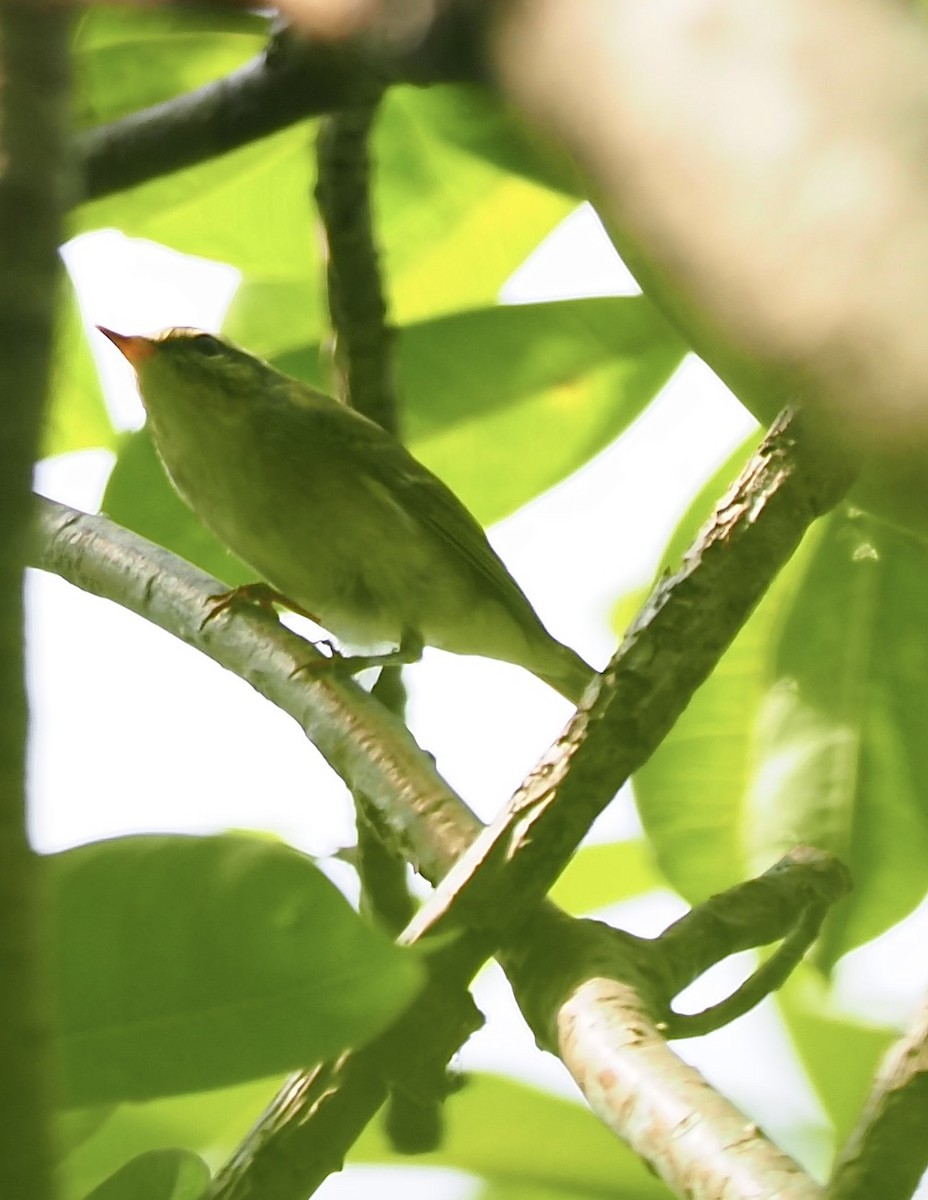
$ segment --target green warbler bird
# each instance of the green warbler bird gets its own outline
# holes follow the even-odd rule
[[[523,666],[576,704],[595,672],[577,654],[551,636],[488,541],[480,525],[453,493],[380,426],[344,405],[212,335],[191,329],[169,329],[154,337],[122,335],[97,326],[134,367],[155,446],[178,492],[203,523],[296,609],[307,613],[344,643],[366,647],[392,645],[399,649],[355,663],[415,661],[426,644],[459,654],[486,656]]]

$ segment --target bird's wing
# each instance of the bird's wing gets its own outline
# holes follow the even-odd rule
[[[529,601],[489,543],[481,526],[463,504],[443,482],[410,454],[401,443],[364,417],[352,423],[351,436],[354,445],[346,449],[355,456],[360,472],[367,472],[377,486],[387,492],[407,516],[418,523],[439,544],[447,547],[452,557],[468,567],[523,628],[528,624],[540,624]]]

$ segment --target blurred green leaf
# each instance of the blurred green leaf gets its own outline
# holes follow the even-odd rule
[[[59,1170],[61,1200],[83,1200],[89,1190],[107,1178],[129,1159],[163,1148],[183,1146],[205,1159],[214,1167],[228,1158],[276,1093],[283,1079],[276,1077],[209,1091],[118,1105],[105,1112],[93,1135],[82,1140],[66,1157]],[[80,1109],[59,1113],[57,1128],[68,1138],[75,1119],[83,1123],[99,1110]]]
[[[734,450],[702,487],[677,525],[662,554],[657,574],[658,578],[665,572],[678,570],[686,553],[695,542],[700,532],[752,457],[766,432],[758,427]]]
[[[500,519],[589,460],[627,428],[669,377],[683,355],[683,347],[643,297],[595,299],[488,308],[418,323],[404,330],[397,346],[398,374],[403,395],[405,436],[412,451],[451,487],[485,525]],[[279,357],[275,363],[284,371],[324,386],[324,371],[318,347],[314,346]]]
[[[43,859],[51,911],[51,973],[61,1091],[68,1106],[152,1097],[217,1087],[310,1063],[375,1035],[407,1004],[421,980],[420,964],[360,919],[310,859],[279,843],[241,836],[193,837],[151,835],[93,843]]]
[[[548,189],[575,197],[578,202],[587,196],[578,167],[569,157],[533,127],[498,93],[477,85],[446,85],[417,91],[417,105],[422,120],[428,122],[440,138],[477,157],[482,158],[507,172],[521,176]]]
[[[246,12],[214,7],[208,11],[187,7],[95,5],[83,10],[76,26],[74,41],[75,100],[74,119],[79,128],[95,126],[163,101],[228,74],[262,49],[270,25],[267,19]]]
[[[55,332],[50,390],[50,406],[43,434],[42,456],[50,456],[93,447],[114,448],[116,436],[104,402],[96,368],[88,343],[74,291],[70,281],[65,279],[61,290]]]
[[[103,497],[102,510],[114,520],[170,550],[232,587],[256,580],[256,572],[236,558],[199,520],[181,499],[170,482],[153,446],[148,430],[144,429],[124,436]]]
[[[928,811],[919,785],[928,763],[924,737],[928,648],[923,635],[922,605],[928,584],[928,547],[920,539],[844,507],[813,529],[658,751],[634,779],[639,809],[661,866],[674,886],[692,903],[766,867],[800,841],[830,850],[848,863],[855,881],[854,892],[830,917],[818,952],[823,966],[905,916],[924,896],[928,838]],[[674,555],[689,539],[697,509],[706,512],[705,493],[686,522],[691,528],[675,537]]]
[[[576,201],[499,168],[445,141],[432,116],[429,97],[421,89],[393,88],[386,97],[378,123],[374,145],[376,160],[375,193],[378,234],[393,320],[399,325],[450,312],[495,303],[501,285],[543,238],[576,206]]]
[[[416,1165],[453,1167],[508,1185],[533,1186],[579,1194],[620,1196],[625,1200],[670,1200],[670,1193],[630,1149],[618,1141],[586,1108],[516,1082],[491,1075],[477,1075],[447,1101],[446,1139],[439,1150],[416,1156]],[[372,1121],[353,1148],[349,1161],[386,1163],[409,1162],[391,1149],[379,1126]]]
[[[908,913],[925,895],[928,854],[928,810],[923,785],[928,771],[928,693],[928,640],[925,636],[924,604],[928,589],[928,543],[846,506],[829,516],[780,635],[773,659],[772,681],[759,718],[756,740],[758,761],[747,816],[748,839],[756,867],[767,866],[789,847],[800,841],[834,852],[850,867],[855,890],[830,916],[820,947],[820,961],[827,969],[845,951],[879,934]]]
[[[149,1152],[129,1161],[88,1195],[86,1200],[195,1200],[202,1195],[210,1179],[210,1173],[206,1164],[194,1154],[181,1149],[164,1149]]]
[[[574,202],[498,168],[447,142],[430,109],[429,93],[410,88],[392,88],[384,100],[374,131],[372,181],[376,221],[375,236],[380,249],[392,321],[404,325],[437,315],[494,303],[503,283],[533,249],[574,208]],[[321,341],[325,332],[322,262],[317,256],[308,270],[301,259],[307,248],[317,254],[310,203],[311,179],[293,188],[297,212],[277,212],[274,217],[276,232],[287,244],[282,253],[263,251],[261,263],[248,263],[240,256],[228,259],[245,271],[244,282],[230,309],[225,328],[230,337],[262,356],[277,356]],[[263,204],[269,188],[287,186],[281,169],[281,180],[262,184],[257,198]],[[301,148],[304,171],[311,168],[309,145]],[[245,223],[261,222],[258,213]]]
[[[855,1124],[881,1058],[893,1040],[893,1032],[864,1024],[836,1011],[831,1003],[827,986],[819,975],[807,965],[801,965],[777,993],[777,1001],[798,1053],[822,1104],[834,1126],[836,1145],[842,1145]]]
[[[311,164],[307,149],[307,121],[220,157],[85,204],[75,210],[73,233],[112,226],[129,236],[148,238],[182,252],[229,263],[256,280],[304,280],[307,303],[313,302],[317,311],[321,275],[320,254],[312,232],[309,199],[312,183]]]
[[[552,889],[550,894],[551,900],[572,914],[577,916],[666,886],[653,861],[653,850],[642,838],[582,847],[573,858]]]
[[[578,1188],[567,1186],[548,1186],[538,1182],[496,1178],[484,1184],[473,1200],[592,1200],[605,1194],[599,1189]],[[622,1191],[620,1200],[626,1200],[627,1196],[635,1200],[639,1193]],[[665,1192],[661,1194],[668,1197],[670,1192]]]

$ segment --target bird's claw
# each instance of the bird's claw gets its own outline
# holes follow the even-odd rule
[[[296,613],[318,624],[318,618],[276,589],[263,582],[253,582],[235,587],[226,591],[209,596],[206,601],[212,606],[201,623],[201,631],[211,621],[223,612],[239,604],[255,606],[276,617],[275,605]]]

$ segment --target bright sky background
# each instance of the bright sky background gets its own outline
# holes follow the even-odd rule
[[[170,636],[110,603],[95,599],[51,576],[34,573],[29,582],[29,676],[33,707],[30,765],[32,840],[47,852],[96,838],[143,830],[210,832],[233,827],[271,829],[313,855],[326,855],[354,840],[348,795],[295,725],[245,684]],[[706,367],[691,356],[628,434],[579,473],[490,530],[491,540],[555,635],[601,666],[616,644],[609,616],[616,598],[649,582],[666,540],[697,487],[747,435],[753,421]],[[410,725],[450,783],[485,820],[492,816],[560,730],[570,711],[566,702],[530,674],[508,665],[427,650],[423,662],[408,670]],[[79,238],[64,251],[88,325],[103,324],[125,333],[149,332],[173,324],[217,330],[239,280],[235,271],[108,231]],[[786,1036],[768,1006],[721,1032],[681,1046],[682,1053],[810,1165],[824,1167],[828,1133],[816,1101],[792,1060]],[[505,302],[638,292],[586,205],[566,220],[504,286]],[[537,1051],[495,967],[478,981],[477,1001],[491,1019],[460,1055],[462,1067],[502,1070],[566,1094],[577,1093],[558,1060]],[[96,510],[112,460],[105,452],[86,452],[44,462],[37,470],[38,491],[81,508]],[[928,966],[908,980],[887,980],[876,950],[845,971],[858,1006],[901,1020],[928,981]],[[91,335],[115,420],[124,429],[143,423],[129,367],[95,330]],[[608,914],[636,933],[655,933],[683,910],[676,897],[661,893]],[[474,1184],[459,1175],[414,1171],[396,1179],[404,1196],[451,1200],[473,1194]],[[614,803],[593,832],[598,839],[631,836],[639,826],[627,793]],[[365,1170],[354,1169],[328,1181],[320,1194],[330,1200],[366,1195],[373,1181]],[[924,964],[925,915],[889,936],[916,964]],[[739,969],[725,964],[693,999],[694,1006],[710,1002]],[[819,1127],[811,1142],[796,1142],[797,1130],[810,1121]],[[350,891],[348,875],[335,863],[326,869]]]

